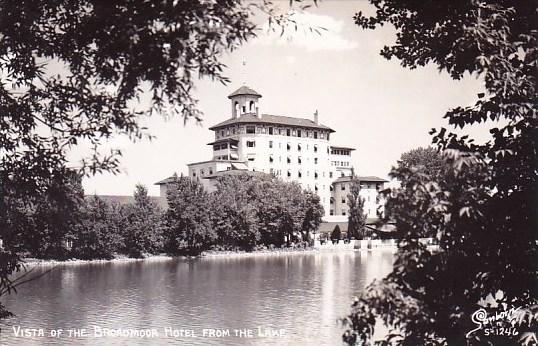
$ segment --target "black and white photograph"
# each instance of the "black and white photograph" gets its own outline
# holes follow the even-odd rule
[[[538,346],[538,0],[0,0],[0,346],[78,345],[435,346]]]

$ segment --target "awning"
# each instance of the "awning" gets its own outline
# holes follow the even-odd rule
[[[246,164],[242,163],[231,163],[232,169],[241,170],[248,170],[248,166]]]

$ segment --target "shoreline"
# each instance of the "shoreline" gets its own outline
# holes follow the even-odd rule
[[[89,260],[77,259],[58,260],[50,259],[24,258],[23,263],[28,266],[43,266],[58,265],[67,266],[91,264],[123,263],[144,262],[160,262],[178,259],[192,259],[215,258],[231,258],[244,257],[271,256],[314,253],[320,253],[319,249],[311,247],[306,249],[289,248],[269,250],[261,250],[249,252],[245,251],[218,251],[212,250],[203,252],[200,256],[174,256],[165,254],[151,255],[141,258],[133,258],[125,256],[120,256],[110,259],[93,259]]]

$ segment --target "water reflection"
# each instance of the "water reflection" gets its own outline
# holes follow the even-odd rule
[[[351,300],[372,279],[383,276],[391,269],[393,257],[391,252],[376,251],[367,253],[351,252],[335,252],[228,258],[176,259],[158,262],[110,263],[60,267],[39,280],[21,287],[18,295],[8,297],[6,304],[18,317],[1,322],[2,332],[0,339],[2,345],[79,344],[135,345],[140,344],[162,345],[177,342],[195,345],[311,345],[315,344],[340,345],[342,330],[336,321],[348,313]],[[90,337],[68,338],[16,338],[11,328],[18,325],[31,328],[60,329],[92,328],[96,326],[107,328],[157,328],[160,338],[147,339],[133,338],[98,338]],[[259,326],[263,328],[286,329],[285,337],[251,338],[238,338],[233,336],[217,339],[201,338],[203,328],[236,329],[255,329]],[[192,329],[200,337],[175,339],[163,336],[165,327]]]

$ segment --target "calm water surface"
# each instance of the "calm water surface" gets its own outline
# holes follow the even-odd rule
[[[4,303],[17,316],[1,323],[0,345],[80,344],[85,345],[159,345],[170,344],[193,345],[341,345],[341,335],[344,329],[336,321],[349,313],[351,300],[367,283],[388,273],[392,267],[393,252],[380,250],[373,252],[330,252],[226,258],[222,257],[117,263],[109,263],[60,266],[40,279],[21,286],[18,295],[8,296]],[[106,328],[156,329],[159,335],[153,338],[95,337],[94,326]],[[51,329],[75,329],[86,328],[91,335],[75,338],[47,336]],[[13,331],[14,326],[44,329],[46,337],[16,337]],[[196,338],[164,336],[166,327],[193,330]],[[216,338],[202,337],[203,329],[230,330],[230,337]],[[284,336],[258,337],[257,327],[264,329],[285,329]],[[254,338],[239,338],[233,335],[235,329],[254,329]]]

